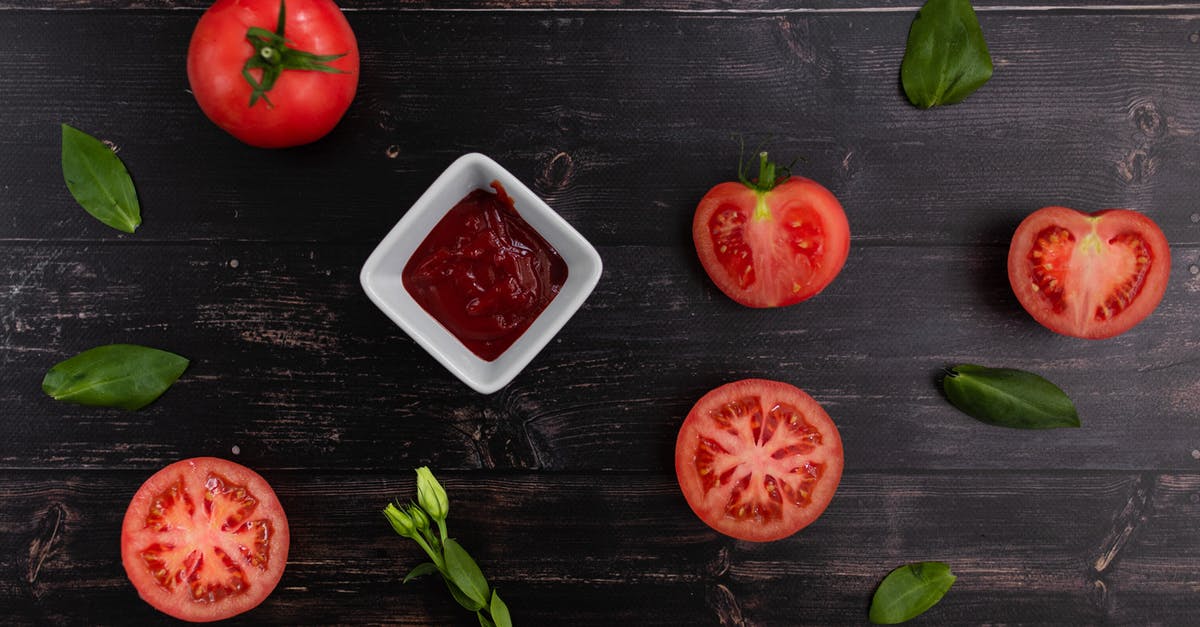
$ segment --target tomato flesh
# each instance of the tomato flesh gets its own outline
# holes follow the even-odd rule
[[[1130,329],[1150,314],[1161,300],[1169,277],[1170,257],[1168,244],[1160,229],[1145,215],[1128,210],[1106,210],[1089,215],[1064,207],[1046,207],[1032,214],[1016,230],[1009,253],[1009,278],[1014,291],[1022,305],[1036,320],[1053,331],[1070,336],[1093,339],[1112,337]]]
[[[793,385],[774,381],[750,379],[723,385],[702,397],[682,424],[676,443],[676,472],[682,492],[694,512],[708,525],[729,536],[750,541],[768,541],[787,537],[813,522],[827,507],[840,481],[844,462],[841,438],[834,423],[816,401]]]
[[[286,517],[272,489],[257,473],[235,463],[213,458],[194,458],[168,466],[147,480],[132,500],[124,520],[122,538],[123,565],[142,598],[161,611],[177,618],[198,622],[224,619],[255,607],[274,589],[286,565],[290,537]]]
[[[831,283],[843,266],[849,251],[849,228],[842,206],[828,190],[811,180],[793,177],[767,191],[758,191],[740,183],[723,183],[713,188],[699,203],[693,224],[694,243],[705,270],[722,291],[741,304],[758,308],[790,305],[813,297]]]

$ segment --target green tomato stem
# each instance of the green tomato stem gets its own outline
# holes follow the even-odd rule
[[[759,161],[758,176],[754,179],[748,178],[745,174],[744,164],[739,164],[739,179],[743,184],[761,194],[767,193],[783,182],[791,175],[787,167],[780,168],[776,163],[770,160],[766,151],[762,151],[758,153]]]
[[[284,70],[315,71],[329,73],[345,73],[327,64],[348,54],[347,53],[323,55],[314,54],[306,51],[293,49],[288,46],[284,30],[286,19],[286,2],[281,0],[278,20],[275,33],[259,27],[251,27],[247,30],[246,39],[255,48],[255,52],[247,60],[242,69],[242,75],[252,89],[249,107],[253,107],[260,98],[270,107],[274,107],[267,95]],[[251,70],[257,70],[261,73],[257,78]]]

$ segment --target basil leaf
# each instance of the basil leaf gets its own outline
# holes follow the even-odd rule
[[[496,627],[512,627],[512,622],[508,607],[495,591],[493,591],[489,608],[490,613]]]
[[[901,67],[901,77],[904,90],[911,103],[922,108],[960,102],[988,81],[992,75],[993,65],[976,15],[968,0],[927,0],[914,19],[910,29],[906,50]]]
[[[478,604],[474,609],[479,610],[489,601],[489,586],[480,568],[465,550],[453,538],[448,538],[443,543],[446,573],[448,578],[469,598]]]
[[[481,627],[499,627],[482,611],[478,611],[476,614]]]
[[[939,602],[955,581],[957,577],[951,573],[948,565],[940,562],[918,562],[899,567],[888,574],[877,589],[873,597],[869,612],[869,620],[876,624],[895,624],[905,622],[923,613]]]
[[[951,403],[963,412],[984,422],[999,426],[1029,429],[1043,429],[1081,426],[1077,410],[1068,396],[1059,388],[1044,378],[1026,371],[1003,368],[991,368],[963,363],[950,369],[943,381],[943,388]]]
[[[401,583],[407,583],[411,580],[438,572],[437,566],[431,562],[425,562],[412,569],[405,577]]]
[[[110,227],[128,233],[133,233],[141,223],[140,206],[132,180],[123,163],[110,148],[97,139],[66,124],[62,124],[62,170],[67,187],[74,198],[89,214]]]
[[[138,345],[114,344],[94,348],[54,365],[45,375],[42,385],[44,392],[56,400],[91,406],[116,407],[129,410],[139,409],[154,401],[180,377],[189,364],[189,360],[173,353]]]

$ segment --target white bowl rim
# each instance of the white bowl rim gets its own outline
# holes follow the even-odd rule
[[[489,157],[474,151],[459,157],[431,184],[374,249],[360,270],[360,282],[369,299],[419,345],[465,384],[482,394],[494,393],[512,381],[557,334],[590,295],[602,274],[602,261],[596,249],[564,219],[522,182]],[[558,251],[568,266],[567,280],[558,293],[524,333],[496,359],[489,362],[479,358],[416,302],[398,280],[403,264],[388,273],[384,266],[392,267],[397,248],[403,245],[409,250],[401,255],[405,263],[433,226],[471,189],[487,187],[491,180],[498,181],[513,200],[518,213]],[[428,224],[418,238],[409,234],[420,223]],[[466,186],[470,188],[447,203],[444,199],[453,196],[456,186],[459,192]]]

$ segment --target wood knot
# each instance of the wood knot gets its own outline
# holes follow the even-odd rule
[[[1148,137],[1152,138],[1161,136],[1165,133],[1167,125],[1165,118],[1158,112],[1157,108],[1153,102],[1135,102],[1131,108],[1130,117],[1141,132]]]
[[[706,574],[712,578],[721,578],[727,574],[731,565],[730,552],[727,545],[722,545],[712,559],[707,562],[704,567]]]
[[[719,584],[706,588],[706,604],[714,614],[717,624],[724,626],[742,626],[747,624],[739,604],[732,591],[726,585]]]
[[[785,43],[792,55],[802,63],[811,64],[817,61],[818,57],[810,30],[810,24],[806,19],[795,22],[787,17],[780,17],[778,21],[781,34]]]
[[[1148,181],[1155,173],[1159,165],[1158,159],[1151,155],[1146,148],[1136,148],[1127,153],[1125,157],[1116,163],[1117,173],[1124,182],[1130,184],[1140,184]]]
[[[577,121],[574,115],[565,109],[558,112],[555,120],[558,130],[564,134],[576,132],[577,128]]]
[[[63,543],[62,539],[65,525],[71,517],[71,513],[65,505],[60,503],[52,503],[43,511],[38,513],[36,518],[33,522],[33,537],[29,546],[29,559],[25,575],[26,582],[30,584],[36,584],[42,569],[46,562]]]
[[[574,173],[574,160],[568,153],[561,151],[549,158],[536,180],[536,184],[542,192],[548,195],[561,191],[569,185]]]
[[[378,112],[379,118],[377,123],[379,128],[386,131],[393,131],[396,127],[395,115],[389,111],[381,108]]]

